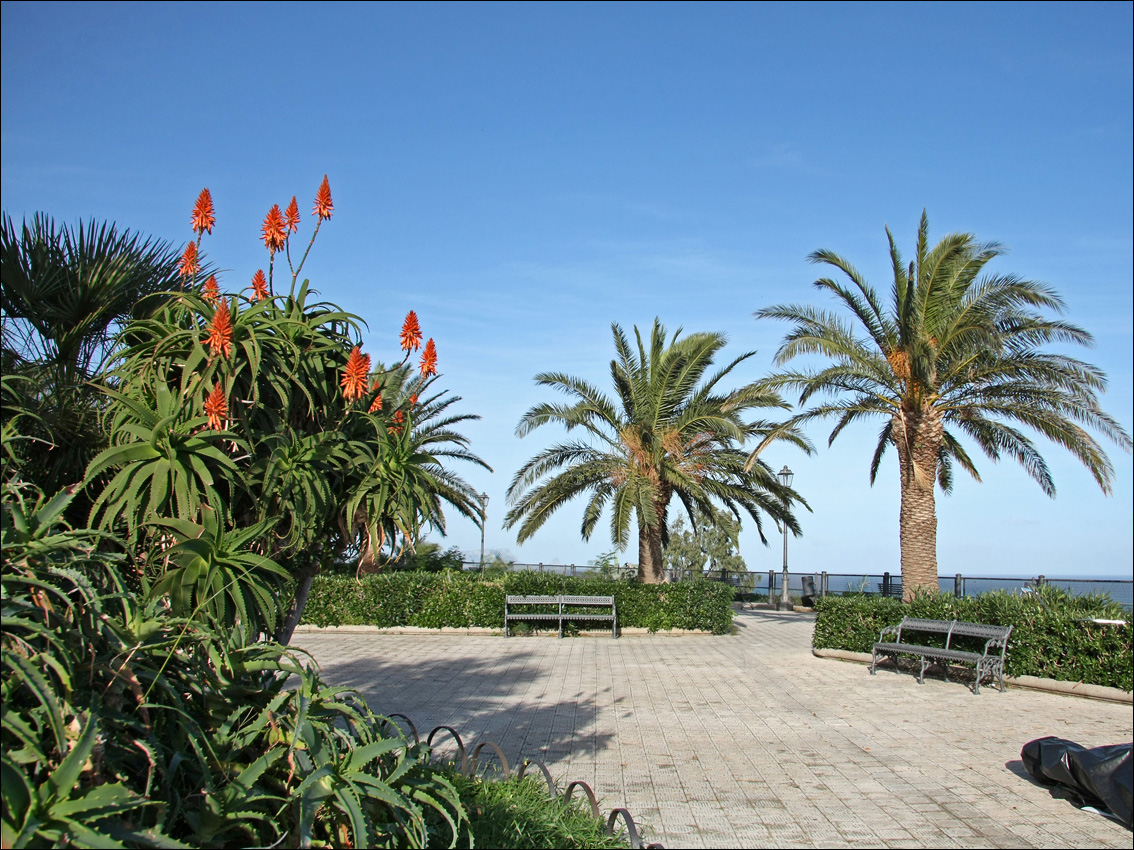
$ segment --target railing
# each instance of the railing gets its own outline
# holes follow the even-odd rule
[[[1058,587],[1076,595],[1103,593],[1128,610],[1134,610],[1134,579],[1108,579],[1057,578],[1041,575],[1031,578],[1010,577],[968,576],[956,574],[938,577],[940,589],[957,597],[975,596],[993,590],[1022,591],[1045,585]],[[900,573],[801,573],[788,571],[788,595],[800,598],[810,593],[804,582],[814,585],[815,596],[861,593],[901,598],[902,592]],[[765,572],[717,570],[668,571],[671,582],[695,579],[719,581],[732,585],[740,592],[758,593],[772,599],[780,598],[784,574],[778,569]],[[503,565],[509,571],[529,570],[569,576],[602,574],[603,568],[593,565],[525,564],[514,563]],[[636,569],[623,567],[607,571],[611,578],[629,578],[636,574]],[[482,568],[478,562],[464,562],[463,569],[474,571]],[[497,565],[488,565],[488,569],[501,568]]]
[[[525,571],[535,571],[553,574],[573,576],[580,575],[592,575],[601,573],[604,568],[594,565],[577,565],[573,564],[565,565],[558,564],[501,562],[497,561],[483,564],[475,561],[466,561],[461,563],[463,571],[490,571],[502,569],[506,571],[516,572]],[[621,567],[612,569],[613,577],[628,577],[627,573],[637,574],[636,569],[631,571]]]

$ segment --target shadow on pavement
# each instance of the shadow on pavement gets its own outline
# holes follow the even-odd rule
[[[450,726],[459,733],[469,753],[483,740],[498,744],[513,767],[524,758],[539,759],[550,767],[574,756],[592,755],[610,746],[614,735],[594,729],[598,708],[593,694],[574,693],[564,696],[558,681],[553,681],[535,664],[525,663],[534,653],[522,650],[511,653],[505,664],[501,659],[480,659],[467,656],[406,660],[370,656],[363,659],[321,662],[316,647],[312,652],[327,682],[359,690],[376,714],[402,714],[410,717],[423,741],[436,726]],[[458,748],[450,735],[439,733],[434,742],[438,761],[456,760]],[[481,764],[496,760],[488,746],[482,753]],[[302,648],[302,637],[295,643]]]

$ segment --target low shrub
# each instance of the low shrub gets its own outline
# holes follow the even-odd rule
[[[582,793],[568,803],[561,797],[553,799],[544,780],[538,776],[502,779],[465,776],[455,769],[445,769],[443,776],[459,793],[461,804],[468,814],[467,831],[457,843],[458,848],[603,848],[617,849],[631,847],[626,835],[607,835],[605,820],[594,817]],[[435,816],[437,832],[444,834],[448,825]]]
[[[1031,596],[1018,596],[1001,590],[963,599],[944,594],[922,594],[908,604],[892,599],[872,597],[827,597],[817,600],[813,647],[870,652],[883,627],[898,624],[904,616],[938,619],[953,619],[1014,627],[1006,658],[1006,674],[1013,676],[1026,675],[1115,687],[1129,692],[1134,690],[1134,668],[1131,649],[1132,627],[1129,614],[1106,596],[1077,596],[1050,586]],[[1125,625],[1108,625],[1091,622],[1092,618],[1126,620]]]
[[[483,627],[504,629],[505,595],[602,595],[615,597],[620,627],[643,627],[652,631],[682,629],[727,634],[732,624],[732,587],[710,582],[687,582],[658,585],[648,585],[598,577],[574,577],[528,571],[491,575],[445,571],[440,573],[398,572],[367,576],[358,581],[347,576],[327,575],[315,578],[304,614],[304,623],[319,626],[350,625],[441,627]]]

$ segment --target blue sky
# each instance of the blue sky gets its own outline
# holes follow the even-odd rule
[[[991,270],[1046,280],[1066,298],[1069,318],[1095,334],[1096,349],[1072,352],[1104,368],[1112,382],[1103,407],[1132,428],[1132,5],[1127,3],[691,5],[105,4],[4,3],[2,15],[2,200],[4,213],[18,220],[41,210],[68,222],[95,217],[179,243],[189,238],[189,210],[202,186],[212,190],[219,223],[205,246],[229,285],[242,288],[266,257],[257,234],[266,209],[296,194],[305,213],[325,172],[336,206],[304,271],[323,296],[366,319],[366,351],[393,359],[402,316],[412,307],[438,345],[443,384],[483,419],[464,428],[495,474],[466,469],[467,480],[490,495],[487,545],[527,562],[583,563],[612,547],[602,525],[589,543],[579,540],[580,506],[568,506],[523,547],[501,525],[508,481],[523,461],[562,435],[546,427],[520,441],[513,430],[526,408],[553,397],[532,384],[535,373],[555,369],[608,385],[611,323],[725,332],[731,341],[724,353],[759,352],[736,375],[750,381],[766,374],[785,327],[752,319],[753,310],[786,300],[819,303],[807,254],[828,247],[851,259],[880,290],[887,288],[886,224],[909,254],[920,214],[927,208],[934,239],[961,230],[1012,249]],[[954,495],[938,499],[941,574],[1132,574],[1132,462],[1115,448],[1115,494],[1107,499],[1071,456],[1044,445],[1059,493],[1049,500],[1018,466],[977,461],[985,483],[959,478]],[[792,569],[837,572],[898,570],[898,482],[893,454],[871,489],[867,471],[877,427],[865,425],[826,448],[826,430],[811,429],[816,456],[780,449],[766,459],[796,470],[796,487],[813,505],[792,548]],[[742,552],[753,570],[779,566],[780,551],[745,531]],[[479,550],[479,530],[455,516],[444,544]]]

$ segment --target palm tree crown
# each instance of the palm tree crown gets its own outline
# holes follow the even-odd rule
[[[745,422],[744,413],[757,407],[787,408],[779,394],[750,384],[729,392],[717,388],[723,378],[755,352],[745,353],[702,381],[725,342],[722,334],[698,333],[682,338],[680,329],[667,341],[665,328],[655,319],[647,342],[635,327],[636,348],[617,324],[612,326],[617,357],[610,364],[615,400],[583,380],[559,373],[537,374],[536,382],[572,396],[573,404],[537,404],[524,415],[516,431],[520,437],[552,421],[585,432],[588,439],[557,444],[535,456],[516,473],[509,487],[505,528],[519,524],[518,542],[531,537],[558,508],[577,496],[587,494],[581,529],[583,540],[590,537],[608,504],[611,509],[610,532],[614,543],[624,548],[629,541],[631,515],[636,515],[639,538],[639,576],[645,581],[660,581],[668,504],[675,493],[691,515],[695,506],[708,513],[716,501],[738,517],[741,508],[753,518],[763,540],[762,511],[799,533],[789,505],[799,497],[780,484],[767,464],[759,461],[746,470],[746,453],[738,447],[748,439],[772,434],[809,451],[809,444],[792,428],[777,428],[762,420]]]
[[[361,416],[355,442],[367,456],[367,462],[357,464],[367,472],[352,483],[352,494],[346,505],[346,515],[354,524],[354,538],[360,550],[360,568],[373,569],[412,551],[427,529],[446,535],[445,505],[479,525],[483,522],[483,508],[476,490],[448,465],[453,461],[469,462],[490,472],[493,468],[471,450],[469,440],[453,426],[481,419],[478,415],[450,411],[462,398],[431,389],[437,377],[419,378],[406,365],[384,374],[380,384],[384,406],[407,413],[402,425],[390,425],[390,419],[373,411]],[[383,545],[389,548],[389,556],[382,556]],[[367,423],[374,425],[374,432],[368,435]]]
[[[1049,285],[1009,275],[984,274],[985,266],[1004,251],[996,243],[978,243],[971,234],[951,234],[930,248],[926,213],[922,213],[914,260],[906,266],[887,227],[894,283],[887,306],[849,261],[830,251],[816,251],[808,259],[840,269],[850,284],[822,277],[814,286],[833,295],[854,321],[810,306],[780,305],[757,311],[756,317],[786,320],[793,324],[776,356],[778,366],[800,355],[822,355],[832,362],[813,371],[786,371],[769,378],[768,387],[799,389],[801,406],[816,396],[826,398],[788,421],[790,427],[814,419],[835,418],[830,444],[849,423],[877,415],[885,419],[869,469],[872,484],[887,448],[893,444],[898,456],[902,491],[901,526],[902,573],[907,597],[918,587],[937,588],[935,484],[950,493],[955,464],[980,480],[976,467],[957,437],[966,435],[993,461],[1005,455],[1018,461],[1049,496],[1056,490],[1047,465],[1023,425],[1067,449],[1086,466],[1105,493],[1110,493],[1113,467],[1089,428],[1130,451],[1131,436],[1099,406],[1098,393],[1106,387],[1105,375],[1096,367],[1068,356],[1041,350],[1049,343],[1092,344],[1090,333],[1063,320],[1046,317],[1041,311],[1062,312],[1064,303]]]
[[[77,228],[58,224],[47,215],[39,214],[18,226],[6,215],[0,219],[0,357],[5,375],[17,374],[26,379],[17,385],[22,391],[21,405],[34,415],[28,420],[35,440],[23,443],[25,475],[50,494],[77,481],[86,465],[108,441],[97,419],[103,401],[90,382],[102,380],[112,352],[114,335],[132,319],[146,314],[164,300],[158,293],[179,288],[178,253],[169,243],[118,229],[111,223],[79,222]],[[89,504],[81,494],[68,509],[72,519],[78,521]]]

